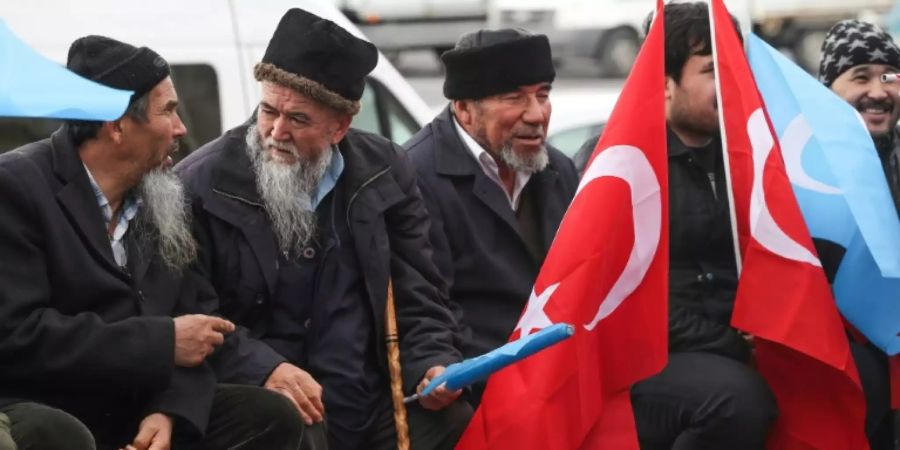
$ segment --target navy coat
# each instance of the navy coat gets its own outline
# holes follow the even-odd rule
[[[49,138],[0,155],[0,367],[0,406],[16,399],[40,402],[69,411],[90,425],[133,427],[148,413],[159,411],[178,417],[198,432],[205,430],[215,388],[215,376],[207,363],[194,368],[174,367],[174,323],[170,317],[187,313],[208,313],[215,309],[214,294],[194,272],[174,273],[159,260],[153,242],[130,245],[128,273],[118,267],[114,259],[102,214],[83,164],[63,127]]]
[[[454,345],[455,322],[446,305],[446,287],[434,265],[428,237],[428,220],[410,163],[400,148],[380,136],[351,129],[338,146],[346,165],[332,194],[335,220],[350,230],[353,245],[364,285],[351,288],[367,301],[366,310],[374,326],[375,346],[370,353],[385,380],[387,373],[384,333],[386,295],[389,277],[393,280],[405,390],[411,392],[430,367],[460,361],[461,355]],[[236,351],[216,362],[217,374],[225,381],[261,385],[285,358],[262,341],[267,332],[267,319],[277,288],[279,254],[269,220],[258,192],[245,141],[248,124],[243,124],[196,151],[178,165],[176,170],[185,181],[192,197],[195,215],[209,239],[204,245],[209,276],[221,298],[222,314],[243,327],[225,343]],[[345,342],[352,342],[360,331],[353,324],[335,323],[313,324],[303,332],[312,368],[300,366],[317,378],[323,373],[339,375],[348,362],[339,358],[343,349],[328,344],[321,333],[341,334]],[[325,387],[326,412],[329,395],[343,395]],[[318,286],[323,277],[321,269],[315,278]],[[345,286],[332,286],[337,291],[349,289]]]
[[[450,302],[460,326],[465,357],[476,356],[506,343],[528,299],[540,267],[567,208],[576,191],[578,178],[571,160],[557,150],[549,148],[549,163],[546,169],[532,176],[523,191],[534,195],[540,218],[539,225],[543,255],[538,261],[531,255],[520,233],[517,219],[503,190],[487,176],[457,133],[449,107],[405,144],[415,165],[432,224],[431,239],[435,248],[435,261],[450,286]]]

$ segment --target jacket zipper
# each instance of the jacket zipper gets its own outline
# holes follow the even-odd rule
[[[356,199],[361,191],[378,178],[386,173],[390,170],[390,165],[382,170],[376,173],[362,184],[353,194],[350,199],[347,206],[346,217],[348,228],[352,231],[352,227],[350,217],[350,213],[353,204]]]

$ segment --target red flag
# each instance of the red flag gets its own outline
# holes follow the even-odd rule
[[[743,268],[740,278],[732,320],[734,326],[755,336],[755,355],[758,369],[774,393],[778,404],[779,416],[768,438],[767,449],[855,450],[868,448],[864,429],[865,403],[845,332],[829,286],[786,174],[780,149],[737,34],[722,0],[713,0],[711,13],[715,37],[715,50],[720,92],[720,108],[724,124],[722,132],[727,148],[734,208]]]
[[[662,370],[667,358],[667,284],[668,280],[667,167],[664,98],[664,66],[662,9],[659,1],[658,15],[637,59],[603,135],[559,229],[534,286],[533,292],[511,340],[558,322],[572,323],[577,329],[572,338],[505,369],[490,378],[480,406],[456,449],[461,449],[638,449],[629,393],[631,385]]]

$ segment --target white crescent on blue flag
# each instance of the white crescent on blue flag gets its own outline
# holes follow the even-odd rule
[[[111,121],[121,117],[128,105],[132,92],[110,88],[83,78],[37,53],[15,36],[4,22],[0,19],[0,116],[87,120],[102,121]]]
[[[838,307],[845,318],[871,341],[890,355],[900,353],[900,223],[876,149],[861,117],[853,107],[755,35],[749,35],[747,54],[755,79],[780,142],[787,172],[812,237],[832,241],[846,250],[836,273],[833,288]]]

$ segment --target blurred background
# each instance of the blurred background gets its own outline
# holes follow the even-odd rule
[[[401,143],[447,105],[442,93],[443,75],[439,55],[453,46],[460,34],[480,28],[520,27],[549,35],[558,74],[552,94],[553,110],[550,125],[550,143],[571,155],[589,137],[601,130],[613,107],[641,44],[643,23],[655,5],[655,0],[266,0],[261,2],[252,0],[158,0],[151,2],[108,0],[30,0],[26,2],[0,2],[0,17],[23,41],[45,56],[64,64],[68,46],[75,38],[88,34],[104,34],[133,44],[149,46],[169,60],[190,134],[184,141],[185,154],[244,121],[252,112],[258,100],[258,87],[252,77],[252,67],[261,57],[277,21],[288,7],[302,7],[335,21],[376,44],[383,54],[363,99],[363,110],[356,118],[353,126],[373,131]],[[750,29],[815,74],[826,29],[841,19],[856,18],[874,22],[895,33],[900,32],[900,0],[724,0],[746,34]],[[46,136],[58,126],[58,122],[27,119],[0,119],[0,152]],[[11,71],[16,62],[7,62]]]

